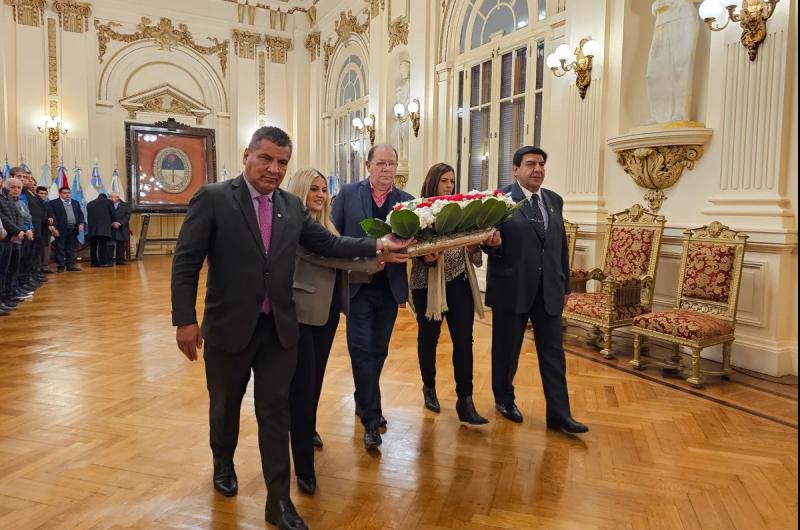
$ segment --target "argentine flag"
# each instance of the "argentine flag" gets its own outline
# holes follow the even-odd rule
[[[2,169],[2,175],[3,183],[7,182],[10,177],[11,166],[10,166],[8,162],[8,158],[6,157],[5,159],[5,163]]]
[[[49,164],[46,162],[41,168],[41,176],[38,183],[38,186],[42,186],[48,189],[48,193],[50,187],[52,183],[51,168]]]
[[[72,199],[78,203],[84,215],[85,220],[87,218],[86,203],[83,193],[83,189],[81,183],[81,169],[76,165],[73,170],[74,174],[71,189],[72,195]],[[86,226],[84,230],[79,232],[78,237],[79,244],[84,244],[85,240],[85,234]]]
[[[123,192],[120,180],[119,172],[117,168],[115,168],[112,174],[112,178],[110,188],[111,186],[111,192],[119,194],[121,200],[125,200],[124,192]]]
[[[92,173],[86,193],[86,199],[87,203],[97,198],[102,193],[108,195],[101,178],[98,165],[96,162],[93,168]]]

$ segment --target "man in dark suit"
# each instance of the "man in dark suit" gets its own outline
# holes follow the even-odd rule
[[[486,305],[492,308],[492,384],[497,410],[510,421],[521,422],[523,418],[515,403],[513,380],[516,373],[526,326],[529,319],[533,327],[540,372],[547,404],[546,419],[548,427],[572,434],[587,432],[588,428],[572,419],[567,388],[565,355],[563,348],[562,309],[569,292],[569,275],[567,241],[562,218],[563,199],[554,192],[540,188],[545,176],[546,153],[538,147],[526,146],[515,152],[513,160],[514,184],[504,190],[511,193],[515,202],[526,201],[525,206],[499,228],[501,245],[483,247],[488,255]]]
[[[214,462],[214,487],[225,496],[235,496],[238,487],[233,462],[238,436],[241,401],[253,370],[255,385],[255,406],[263,471],[268,491],[265,519],[283,529],[299,530],[307,527],[289,499],[289,387],[295,371],[297,356],[298,327],[292,288],[297,245],[324,256],[348,258],[374,256],[384,250],[398,250],[407,245],[388,237],[383,240],[338,238],[310,217],[300,199],[278,188],[285,175],[292,150],[291,141],[283,130],[273,127],[263,127],[256,131],[243,155],[244,173],[235,179],[202,187],[194,196],[180,232],[173,261],[172,282],[173,325],[177,326],[176,337],[179,348],[191,360],[197,360],[197,348],[206,340],[204,356],[210,401],[210,439]],[[196,319],[195,307],[200,269],[207,258],[208,267],[202,335]]]
[[[95,267],[112,267],[109,245],[112,235],[113,209],[112,203],[105,193],[100,193],[97,198],[87,203],[88,231],[90,242],[90,249],[91,265]]]
[[[79,204],[71,198],[71,189],[63,186],[59,191],[59,198],[49,202],[54,218],[54,228],[57,272],[82,270],[76,266],[76,258],[78,241],[77,239],[78,233],[84,229],[84,216]]]
[[[112,231],[112,240],[114,244],[114,260],[117,265],[127,265],[126,254],[126,244],[130,239],[129,223],[131,214],[129,205],[121,199],[118,193],[112,191],[111,196],[111,200],[113,204]]]
[[[382,442],[378,428],[386,424],[382,414],[379,380],[388,351],[389,343],[398,311],[398,305],[407,302],[408,284],[405,264],[389,264],[364,283],[350,282],[350,310],[347,316],[347,340],[355,386],[356,414],[360,415],[365,430],[364,441],[366,449],[376,449]],[[362,238],[365,234],[360,224],[362,220],[370,218],[385,220],[392,207],[399,202],[414,199],[411,195],[394,187],[397,167],[397,152],[392,146],[379,144],[372,147],[368,154],[366,165],[369,175],[368,179],[343,186],[333,203],[332,216],[337,230],[343,235]]]

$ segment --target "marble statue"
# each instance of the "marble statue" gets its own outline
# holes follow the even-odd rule
[[[395,97],[394,103],[401,103],[407,106],[410,101],[410,62],[407,60],[401,60],[398,67],[399,75],[396,86]],[[393,130],[393,144],[397,147],[399,162],[402,164],[408,161],[409,125],[408,121],[402,122],[395,120]]]
[[[694,0],[655,0],[652,4],[652,12],[656,18],[654,33],[650,50],[646,77],[651,117],[651,123],[660,123],[689,121],[695,56],[700,22]]]

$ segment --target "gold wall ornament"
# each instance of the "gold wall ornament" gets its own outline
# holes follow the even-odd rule
[[[92,13],[90,4],[73,0],[56,0],[53,4],[53,9],[58,13],[60,26],[66,31],[77,33],[86,33],[89,29],[89,19]]]
[[[766,21],[772,16],[779,0],[741,0],[737,1],[731,0],[705,0],[698,8],[700,16],[711,31],[723,31],[731,21],[740,24],[742,32],[740,40],[743,46],[747,48],[750,61],[755,61],[760,46],[767,36],[766,27]],[[726,9],[725,22],[721,27],[715,23],[721,17]]]
[[[221,41],[213,37],[206,37],[214,44],[210,46],[204,46],[196,43],[186,24],[179,24],[177,30],[170,19],[162,17],[157,25],[151,25],[151,19],[142,16],[140,23],[136,25],[137,32],[130,34],[120,33],[111,28],[122,26],[121,24],[111,21],[103,25],[95,18],[95,24],[98,40],[98,59],[101,64],[109,42],[114,41],[129,43],[151,39],[158,43],[161,50],[172,51],[178,44],[187,47],[202,55],[218,55],[221,69],[224,77],[226,75],[229,44],[228,40]]]
[[[585,36],[574,50],[567,44],[562,44],[556,48],[555,52],[547,56],[546,63],[555,77],[562,77],[569,71],[574,71],[576,75],[576,85],[581,99],[585,99],[586,93],[591,83],[591,73],[593,65],[593,59],[601,51],[601,45],[597,42]]]
[[[408,44],[408,22],[405,16],[401,16],[392,21],[389,27],[389,46],[388,51],[390,52],[397,46],[401,44],[406,45]]]
[[[263,51],[258,51],[258,84],[259,94],[258,98],[259,114],[263,116],[266,114],[266,53]]]
[[[307,35],[305,42],[305,46],[308,51],[310,56],[310,60],[313,61],[320,56],[320,52],[321,44],[320,42],[321,36],[320,32],[312,32]]]
[[[233,37],[235,53],[239,58],[254,59],[256,55],[256,48],[262,41],[261,34],[252,32],[234,29],[233,32]]]
[[[58,98],[58,64],[57,45],[56,24],[55,19],[49,17],[47,26],[48,66],[48,95],[52,98]],[[54,115],[57,113],[51,113]]]
[[[649,189],[645,196],[651,211],[658,212],[666,198],[663,190],[673,186],[682,176],[684,169],[693,169],[695,161],[702,157],[703,149],[702,145],[681,145],[677,146],[644,147],[617,152],[617,162],[624,167],[625,172],[631,176],[638,185]]]
[[[273,64],[286,64],[288,50],[292,49],[292,39],[267,35],[265,38],[265,43],[269,52],[270,60]]]
[[[170,84],[166,83],[127,97],[120,100],[120,105],[128,111],[128,115],[131,120],[136,119],[137,112],[146,112],[196,117],[197,124],[202,124],[204,118],[212,111],[202,103],[179,91]]]
[[[35,27],[39,27],[44,24],[44,12],[47,2],[46,0],[5,0],[6,4],[12,7],[12,15],[15,22],[22,25],[26,25]]]
[[[703,156],[705,144],[710,140],[713,130],[704,127],[664,128],[657,126],[640,128],[630,133],[610,139],[606,142],[617,154],[617,161],[638,185],[647,189],[644,197],[652,211],[658,213],[666,197],[664,190],[669,188],[679,181],[685,169],[693,169],[695,163]]]
[[[378,16],[381,9],[385,9],[385,0],[364,0],[368,5],[367,9],[371,18],[375,19],[374,18]]]
[[[337,46],[339,42],[345,42],[345,44],[352,34],[364,34],[368,32],[369,28],[369,18],[363,23],[359,24],[356,16],[352,14],[352,10],[349,10],[345,13],[344,11],[340,12],[340,17],[338,21],[335,21],[335,31],[338,37]]]

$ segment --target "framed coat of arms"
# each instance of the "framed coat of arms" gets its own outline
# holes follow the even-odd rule
[[[185,213],[192,197],[199,188],[207,183],[216,182],[215,134],[213,129],[200,128],[184,125],[171,118],[167,121],[150,124],[126,122],[126,161],[129,197],[132,211],[139,213]]]

